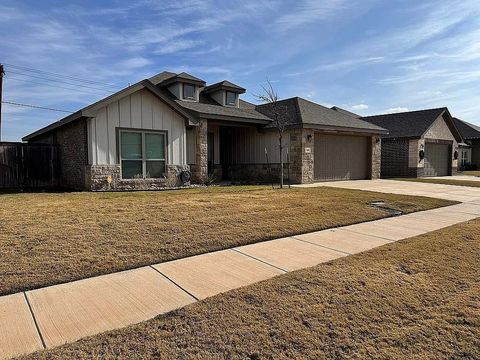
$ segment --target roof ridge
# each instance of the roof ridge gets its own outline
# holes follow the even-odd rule
[[[416,110],[408,111],[397,112],[389,113],[377,114],[373,115],[363,116],[360,118],[367,118],[383,116],[395,115],[413,113],[425,112],[429,111],[440,110],[444,111],[449,109],[446,107],[440,107],[438,108],[433,108]]]
[[[480,133],[480,126],[473,124],[464,120],[460,119],[456,117],[453,117],[453,119],[458,121],[462,123],[466,126],[467,126],[473,130],[479,133]]]

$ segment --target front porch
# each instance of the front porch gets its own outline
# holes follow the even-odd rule
[[[192,180],[198,183],[203,183],[210,180],[237,183],[262,183],[277,182],[280,174],[280,156],[278,135],[275,129],[262,129],[256,124],[235,123],[210,120],[203,120],[199,126],[187,130],[187,160],[192,172]],[[284,177],[287,183],[289,175],[288,156],[290,134],[284,133],[283,147]],[[293,182],[291,173],[289,179]]]

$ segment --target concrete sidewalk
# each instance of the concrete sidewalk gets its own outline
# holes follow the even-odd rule
[[[136,269],[0,297],[0,358],[6,358],[60,345],[91,335],[144,321],[204,298],[270,278],[294,270],[312,266],[341,257],[364,251],[405,238],[418,235],[480,217],[480,194],[473,194],[470,202],[411,214],[253,244],[177,260]],[[392,192],[394,187],[380,181],[383,187],[375,186],[375,191]],[[438,189],[438,194],[455,193],[455,189]],[[410,193],[397,187],[411,183],[400,182],[395,186],[404,194]],[[436,198],[436,193],[422,194]],[[465,192],[459,192],[457,196],[466,197]]]

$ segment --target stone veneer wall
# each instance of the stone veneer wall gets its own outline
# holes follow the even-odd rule
[[[372,179],[379,179],[381,176],[381,138],[378,136],[372,136],[371,138],[371,142],[370,153],[371,157],[370,162],[371,162],[370,177]]]
[[[233,182],[254,184],[257,183],[279,183],[280,173],[280,163],[274,163],[270,164],[262,163],[260,164],[246,164],[230,165],[227,171],[229,179]],[[288,178],[288,164],[284,162],[284,184],[287,184]],[[291,180],[293,184],[292,176],[290,174]]]
[[[289,155],[291,166],[291,179],[292,183],[312,183],[314,180],[314,129],[296,129],[294,130],[290,130],[290,138]],[[309,135],[311,140],[308,140]]]
[[[186,184],[182,184],[179,176],[182,171],[190,170],[189,165],[167,165],[167,175],[165,178],[153,179],[121,179],[121,172],[120,165],[96,165],[92,166],[87,166],[86,169],[87,177],[86,186],[88,190],[97,191],[112,191],[135,190],[154,190],[179,187]],[[109,184],[107,179],[110,175],[112,182]]]
[[[207,120],[201,120],[195,130],[196,147],[195,148],[195,167],[192,167],[192,181],[198,183],[204,183],[208,176],[208,153],[207,130]]]

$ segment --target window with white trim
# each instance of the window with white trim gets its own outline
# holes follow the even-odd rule
[[[465,166],[468,160],[468,154],[466,150],[462,150],[461,155],[461,166]]]
[[[191,84],[184,83],[183,86],[183,99],[191,100],[195,100],[195,85]]]
[[[166,150],[166,132],[127,130],[119,130],[119,137],[121,173],[122,179],[136,179],[159,178],[164,177],[166,172],[166,162],[165,158]]]
[[[227,91],[226,92],[226,105],[236,105],[237,99],[237,94],[235,92]]]

